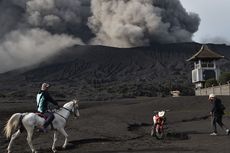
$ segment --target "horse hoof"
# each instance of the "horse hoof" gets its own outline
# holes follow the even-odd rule
[[[57,153],[57,150],[56,149],[52,149],[53,153]]]

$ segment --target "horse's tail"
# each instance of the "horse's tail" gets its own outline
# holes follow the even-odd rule
[[[13,132],[18,128],[21,123],[21,121],[23,114],[19,113],[14,113],[16,114],[13,114],[7,122],[4,128],[4,133],[6,137],[6,138],[10,138]]]

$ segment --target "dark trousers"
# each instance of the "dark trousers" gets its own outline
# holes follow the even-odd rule
[[[217,134],[217,123],[222,129],[224,125],[222,121],[222,116],[224,116],[220,114],[216,114],[212,116],[212,124],[213,132],[216,132]]]
[[[44,125],[45,128],[49,126],[49,125],[54,119],[54,114],[51,112],[45,112],[44,115],[46,118]]]

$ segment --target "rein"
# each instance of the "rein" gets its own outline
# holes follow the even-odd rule
[[[62,115],[56,112],[53,112],[56,114],[60,116],[66,120],[66,122],[68,118],[66,118]],[[68,109],[64,107],[60,107],[70,112],[71,114],[71,110]]]
[[[72,111],[64,107],[60,107],[70,112],[71,114]]]
[[[62,115],[56,112],[53,112],[60,116],[66,120],[68,119],[66,118]],[[71,113],[72,111],[71,110],[64,107],[60,107],[66,110]],[[75,112],[75,108],[74,111]],[[75,113],[73,114],[75,115]]]

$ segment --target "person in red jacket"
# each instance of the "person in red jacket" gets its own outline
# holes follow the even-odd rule
[[[162,126],[164,123],[166,119],[164,116],[165,115],[165,111],[160,111],[155,115],[153,117],[153,126],[151,132],[151,136],[153,136],[155,134],[156,126],[160,126],[158,125]]]

